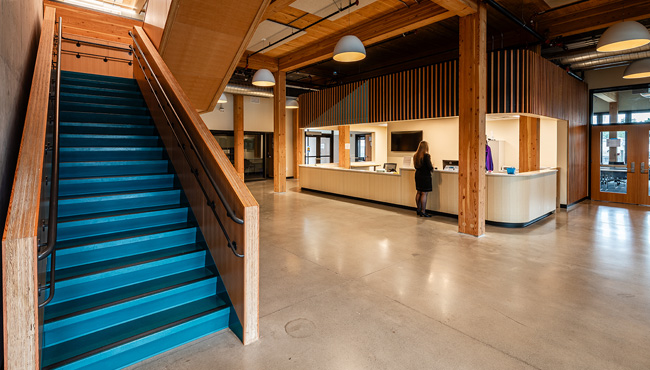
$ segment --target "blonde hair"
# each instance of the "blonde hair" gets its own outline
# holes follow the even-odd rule
[[[418,146],[417,150],[413,157],[414,162],[414,166],[415,168],[419,168],[422,164],[422,162],[424,158],[424,154],[428,153],[429,151],[429,147],[427,142],[425,141],[421,141]]]

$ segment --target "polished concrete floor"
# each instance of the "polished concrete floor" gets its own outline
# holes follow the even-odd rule
[[[486,236],[479,238],[458,234],[456,220],[444,217],[418,218],[413,211],[308,192],[300,192],[292,179],[285,194],[274,194],[272,181],[248,183],[260,206],[261,225],[260,244],[260,341],[244,347],[230,331],[212,335],[138,364],[135,369],[534,369],[650,369],[650,208],[587,201],[522,230],[488,226]]]

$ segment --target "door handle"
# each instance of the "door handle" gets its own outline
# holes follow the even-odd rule
[[[627,172],[630,173],[635,173],[635,162],[631,162],[631,166],[629,171]]]
[[[641,168],[640,173],[644,173],[642,174],[648,173],[648,169],[645,168],[645,162],[642,162],[641,164]]]

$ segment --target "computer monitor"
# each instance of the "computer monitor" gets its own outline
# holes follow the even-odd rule
[[[453,166],[457,168],[459,164],[459,161],[457,160],[444,160],[442,161],[443,167],[444,170],[447,166]]]
[[[383,168],[384,168],[386,172],[396,172],[397,164],[395,163],[384,163]]]

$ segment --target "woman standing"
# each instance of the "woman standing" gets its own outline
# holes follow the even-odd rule
[[[429,151],[429,147],[427,141],[421,141],[416,152],[413,157],[414,161],[415,173],[415,180],[417,193],[415,198],[417,209],[417,214],[421,217],[430,217],[432,216],[426,213],[426,208],[428,193],[432,191],[432,177],[431,173],[433,168]]]

